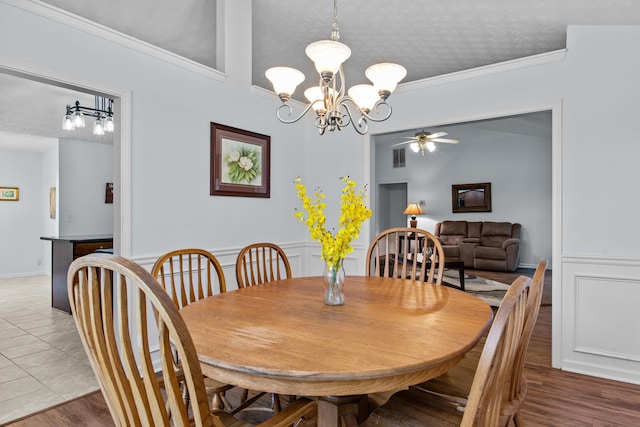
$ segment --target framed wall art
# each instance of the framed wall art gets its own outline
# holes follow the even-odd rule
[[[452,213],[469,212],[491,212],[491,183],[475,183],[471,184],[460,184],[452,185]]]
[[[50,219],[55,219],[56,217],[57,192],[57,188],[55,187],[50,187],[49,198],[49,211]]]
[[[255,133],[211,122],[210,153],[210,195],[254,197],[270,198],[270,136]]]
[[[112,183],[106,183],[105,192],[105,204],[112,204],[113,202],[113,188],[114,184]]]
[[[19,188],[17,187],[0,187],[0,201],[18,201],[19,199]]]

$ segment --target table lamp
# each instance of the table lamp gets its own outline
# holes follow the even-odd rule
[[[416,215],[420,215],[424,214],[418,203],[409,203],[406,209],[405,209],[403,213],[407,215],[411,215],[410,226],[412,228],[417,228],[417,222]]]

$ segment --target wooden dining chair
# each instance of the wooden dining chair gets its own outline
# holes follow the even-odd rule
[[[548,262],[542,259],[538,264],[532,279],[529,301],[526,310],[526,317],[523,335],[518,347],[515,360],[509,381],[509,386],[505,393],[501,409],[501,425],[508,426],[512,421],[517,426],[525,426],[520,413],[520,409],[525,399],[527,390],[527,383],[524,371],[525,359],[529,344],[537,319],[544,289],[544,278]],[[467,355],[463,361],[443,375],[427,382],[420,384],[417,388],[428,393],[435,393],[462,407],[466,406],[466,399],[470,391],[474,373],[478,363],[478,355],[473,353]]]
[[[385,230],[378,234],[371,243],[368,250],[366,260],[366,275],[371,276],[376,276],[402,278],[411,278],[441,285],[444,271],[445,257],[441,244],[435,236],[425,230],[414,228],[399,227]]]
[[[220,293],[226,292],[226,281],[222,267],[216,257],[208,251],[195,248],[188,248],[170,251],[160,256],[153,266],[151,273],[169,294],[178,309],[182,308],[195,301]]]
[[[68,287],[71,310],[83,344],[114,422],[118,426],[243,426],[249,426],[226,412],[212,412],[209,407],[203,377],[195,347],[187,328],[170,296],[146,270],[134,262],[118,256],[103,254],[95,254],[78,258],[70,266],[68,272]],[[260,426],[289,426],[301,418],[313,416],[315,402],[298,400]],[[181,386],[186,387],[191,398],[187,402],[181,397]],[[151,354],[159,346],[155,359]],[[174,352],[178,353],[180,359],[174,359]]]
[[[291,278],[291,270],[289,261],[283,249],[276,244],[265,242],[261,242],[248,245],[241,249],[237,257],[236,264],[236,277],[238,288],[243,288],[282,279]],[[272,403],[270,408],[262,408],[279,412],[281,405],[280,396],[272,393],[271,398]],[[240,398],[245,398],[244,392]]]
[[[291,270],[289,261],[283,249],[276,244],[263,242],[251,244],[243,248],[239,253],[236,262],[236,277],[239,288],[255,285],[291,277]]]
[[[395,393],[386,403],[374,410],[363,426],[401,426],[406,427],[433,426],[494,427],[499,425],[504,393],[508,389],[510,376],[517,354],[517,350],[523,335],[530,293],[531,279],[520,275],[511,285],[500,305],[486,340],[473,380],[468,400],[463,412],[445,398],[434,394],[429,394],[415,388]]]
[[[196,248],[188,248],[170,251],[160,256],[151,269],[151,274],[160,284],[171,297],[175,306],[179,309],[199,300],[220,293],[226,292],[226,283],[223,270],[217,258],[208,251]],[[232,406],[225,396],[225,392],[234,386],[205,377],[205,387],[213,393],[211,405],[213,409],[224,409],[228,411],[232,411]]]

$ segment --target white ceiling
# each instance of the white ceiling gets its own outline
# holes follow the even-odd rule
[[[368,66],[381,61],[397,62],[406,67],[409,72],[404,82],[417,80],[565,48],[567,25],[640,25],[640,6],[637,0],[422,0],[418,1],[384,0],[339,0],[338,8],[341,41],[351,47],[352,55],[344,65],[348,86],[365,82],[364,71]],[[214,67],[216,62],[216,2],[212,0],[111,0],[107,2],[89,2],[78,0],[44,0],[49,4],[208,66]],[[263,71],[272,66],[283,65],[300,69],[307,77],[297,95],[305,88],[316,83],[316,74],[311,62],[304,53],[306,45],[314,41],[329,38],[333,17],[333,0],[254,0],[252,4],[252,45],[253,81],[255,85],[271,89]],[[57,138],[71,136],[60,129],[64,106],[86,95],[0,74],[0,131]],[[92,106],[93,98],[89,96],[80,104]],[[91,131],[88,127],[86,139],[92,139]]]

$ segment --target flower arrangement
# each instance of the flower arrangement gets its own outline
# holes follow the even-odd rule
[[[230,152],[228,157],[224,158],[228,168],[228,176],[230,181],[235,184],[241,184],[239,183],[249,184],[260,175],[260,164],[257,150],[249,148],[246,144],[231,152]]]
[[[346,255],[352,252],[351,242],[359,236],[361,224],[372,216],[372,212],[364,203],[366,188],[356,191],[356,183],[347,176],[340,178],[346,184],[342,191],[341,202],[341,210],[339,218],[339,228],[334,235],[324,227],[326,219],[324,212],[326,206],[324,194],[317,188],[312,197],[307,194],[306,187],[298,176],[295,182],[298,198],[302,202],[305,213],[296,209],[295,216],[307,225],[312,238],[322,244],[322,259],[331,267],[337,269]]]

